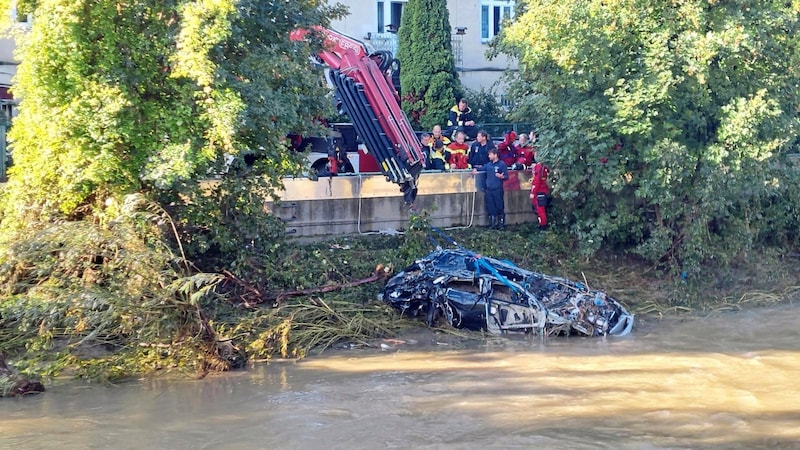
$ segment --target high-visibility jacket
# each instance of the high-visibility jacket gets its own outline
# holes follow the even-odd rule
[[[465,143],[451,142],[447,147],[450,154],[448,162],[449,162],[451,169],[465,169],[469,168],[467,153],[470,147]]]
[[[470,121],[475,121],[474,115],[469,107],[464,111],[460,111],[457,104],[451,108],[448,113],[448,119],[447,126],[451,128],[455,127],[464,126],[465,122]]]
[[[445,156],[444,152],[435,149],[431,149],[429,153],[429,161],[430,163],[429,168],[435,170],[446,170],[450,167]]]
[[[441,134],[438,138],[431,134],[431,146],[433,146],[437,140],[441,141],[444,147],[445,147],[451,143],[451,140],[447,137]]]

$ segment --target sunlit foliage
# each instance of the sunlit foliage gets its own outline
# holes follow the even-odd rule
[[[19,3],[18,7],[30,11],[35,19],[29,33],[18,37],[18,58],[22,61],[14,81],[14,95],[22,101],[9,136],[15,161],[2,202],[3,225],[12,228],[29,219],[61,217],[74,218],[101,213],[131,192],[141,192],[179,208],[181,199],[190,198],[195,206],[199,201],[198,181],[219,174],[225,183],[240,176],[238,171],[227,171],[229,163],[245,154],[258,161],[249,174],[259,177],[267,193],[279,185],[281,176],[299,170],[300,155],[288,151],[284,138],[288,132],[305,132],[313,127],[314,119],[330,111],[319,73],[309,67],[310,44],[289,42],[288,33],[296,27],[322,23],[342,11],[332,10],[319,1],[304,2],[229,0],[210,2],[142,0],[133,2],[45,0]]]
[[[106,1],[22,0],[14,2],[19,12],[33,16],[31,29],[15,34],[19,64],[12,91],[21,104],[8,135],[15,162],[0,193],[0,329],[4,350],[12,356],[23,350],[29,359],[21,365],[32,370],[48,353],[56,365],[80,360],[79,349],[98,348],[111,354],[85,371],[112,377],[137,371],[163,357],[201,370],[225,366],[214,325],[205,318],[223,313],[228,305],[215,293],[223,273],[251,276],[255,284],[277,264],[274,259],[284,242],[284,224],[266,211],[265,204],[286,175],[300,172],[303,155],[288,148],[286,134],[318,131],[317,119],[331,110],[320,72],[309,62],[321,42],[291,42],[287,36],[294,28],[325,24],[345,11],[322,0],[285,1],[225,0],[212,1],[162,0]],[[142,221],[131,199],[152,215]],[[1,1],[0,9],[7,12],[13,2]]]
[[[724,261],[757,243],[797,245],[800,222],[798,169],[792,167],[785,154],[797,151],[800,96],[800,51],[796,37],[800,31],[800,2],[752,1],[677,0],[658,2],[638,0],[584,0],[578,1],[530,0],[519,3],[520,13],[495,44],[494,51],[517,57],[520,71],[509,77],[513,97],[520,100],[514,111],[517,120],[536,118],[540,136],[540,158],[553,167],[560,226],[568,226],[589,255],[606,243],[634,251],[655,262],[662,261],[689,273],[700,272],[702,263],[715,259]]]

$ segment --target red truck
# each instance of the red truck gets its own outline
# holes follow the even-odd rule
[[[313,137],[303,138],[296,146],[298,151],[308,151],[307,160],[313,174],[318,176],[365,173],[380,173],[381,169],[378,163],[358,136],[353,123],[333,123],[329,124],[331,131],[329,137]],[[331,162],[331,156],[337,159]]]
[[[391,70],[394,60],[391,53],[385,51],[370,53],[361,41],[329,29],[314,27],[310,29],[298,29],[291,32],[290,39],[297,41],[304,40],[309,33],[317,33],[324,39],[325,49],[318,54],[319,62],[327,66],[326,73],[327,81],[333,86],[339,110],[350,118],[356,134],[363,143],[363,155],[359,154],[359,159],[372,157],[379,172],[384,174],[388,181],[398,184],[407,205],[412,206],[416,196],[418,178],[425,166],[425,156],[420,142],[405,114],[400,107],[400,100],[391,80]],[[338,159],[335,155],[330,155],[330,170],[338,171]],[[358,161],[360,171],[365,171],[365,161]]]

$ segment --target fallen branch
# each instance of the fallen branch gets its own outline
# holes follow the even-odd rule
[[[261,292],[254,286],[244,281],[237,277],[227,270],[223,270],[222,273],[232,282],[237,285],[241,287],[247,292],[254,295],[256,297],[254,303],[251,303],[248,299],[243,296],[242,297],[245,307],[250,307],[254,304],[264,303],[265,299]]]
[[[286,292],[277,295],[273,303],[273,307],[277,307],[287,298],[291,297],[307,295],[315,293],[323,293],[335,291],[377,281],[385,278],[391,274],[391,268],[379,264],[375,269],[372,275],[363,279],[353,281],[341,284],[331,285]]]

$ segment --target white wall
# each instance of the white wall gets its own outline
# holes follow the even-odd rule
[[[466,87],[472,89],[491,88],[498,83],[504,69],[517,67],[514,63],[503,56],[490,61],[484,56],[489,46],[481,38],[481,0],[448,0],[448,10],[450,14],[450,24],[455,34],[455,27],[466,27],[466,34],[457,37],[462,43],[462,64],[457,64],[462,83]],[[350,16],[332,23],[333,29],[362,40],[371,32],[373,39],[378,31],[377,0],[337,0],[350,8]],[[391,20],[391,0],[384,0],[384,22],[387,26]],[[514,6],[514,0],[495,0],[496,4]],[[504,87],[499,84],[495,90],[498,95],[504,94]],[[370,40],[364,40],[367,45],[371,44]],[[395,0],[403,4],[404,0]],[[376,38],[371,41],[377,42]]]
[[[0,85],[7,86],[11,85],[11,80],[16,72],[16,62],[13,57],[14,41],[11,39],[0,39]]]

